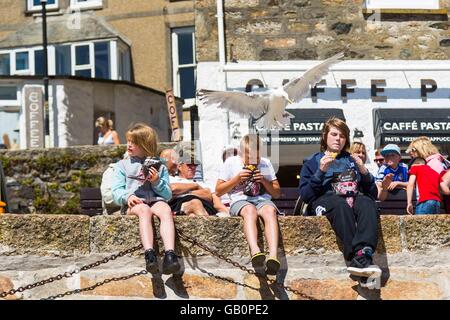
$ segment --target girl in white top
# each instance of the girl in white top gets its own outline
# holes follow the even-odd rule
[[[120,141],[117,133],[113,128],[113,121],[111,120],[107,120],[103,117],[99,117],[96,121],[95,123],[95,127],[100,131],[99,134],[97,144],[102,145],[116,145],[120,144]]]

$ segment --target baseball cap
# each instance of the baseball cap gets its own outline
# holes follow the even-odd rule
[[[398,153],[396,154],[401,155],[401,152],[399,147],[395,144],[388,144],[381,150],[381,154],[384,156],[385,156],[390,153]]]

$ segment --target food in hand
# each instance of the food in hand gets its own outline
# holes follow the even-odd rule
[[[244,167],[246,168],[244,169],[247,169],[251,171],[253,171],[257,170],[257,166],[253,165],[248,165]]]
[[[338,153],[334,152],[330,152],[329,155],[330,156],[335,159],[337,157]]]

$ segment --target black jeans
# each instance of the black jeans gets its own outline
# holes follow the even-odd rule
[[[332,227],[336,234],[341,240],[344,246],[344,256],[346,260],[351,260],[355,251],[369,245],[374,251],[378,241],[378,214],[375,201],[367,196],[360,194],[355,197],[354,206],[352,209],[343,197],[331,193],[321,196],[312,203],[312,210],[316,215],[321,214],[327,217],[330,222]]]

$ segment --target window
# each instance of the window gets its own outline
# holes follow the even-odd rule
[[[366,9],[439,9],[439,0],[399,0],[395,1],[389,0],[365,0],[365,5]]]
[[[190,99],[195,98],[196,69],[195,52],[195,44],[194,27],[187,27],[185,28],[176,28],[172,29],[172,49],[173,71],[174,91],[175,95],[185,99]]]
[[[55,47],[55,60],[56,64],[55,67],[55,74],[58,75],[71,75],[71,46],[69,45],[60,45]]]
[[[29,53],[28,51],[24,51],[22,52],[16,52],[15,57],[15,73],[28,73],[30,68],[29,67]]]
[[[72,8],[87,9],[91,9],[102,8],[103,4],[103,1],[101,0],[72,0],[70,1],[70,5]]]
[[[44,55],[43,50],[35,50],[34,55],[34,61],[35,71],[35,75],[38,75],[43,76],[44,74]]]
[[[10,75],[11,71],[10,70],[10,54],[8,53],[4,53],[0,54],[0,75]]]
[[[28,11],[40,11],[42,8],[41,1],[39,0],[28,0]],[[50,10],[53,9],[58,9],[58,1],[60,0],[48,0],[47,3],[46,8]]]
[[[97,42],[94,44],[95,56],[95,77],[105,79],[111,79],[110,64],[110,42]]]
[[[94,73],[93,66],[94,56],[93,58],[94,53],[92,49],[93,43],[89,44],[73,45],[72,48],[72,55],[74,58],[72,62],[72,74],[76,76],[87,77],[94,77]]]
[[[14,86],[0,86],[0,100],[10,100],[14,101],[17,100],[17,88]]]
[[[128,48],[122,47],[119,50],[119,62],[118,60],[119,66],[118,79],[120,80],[131,81],[131,69],[130,56],[130,52]]]
[[[0,86],[0,106],[2,110],[5,110],[5,108],[9,108],[13,107],[20,106],[20,95],[18,87],[11,85],[4,85]],[[6,125],[7,123],[2,122],[2,126]]]

